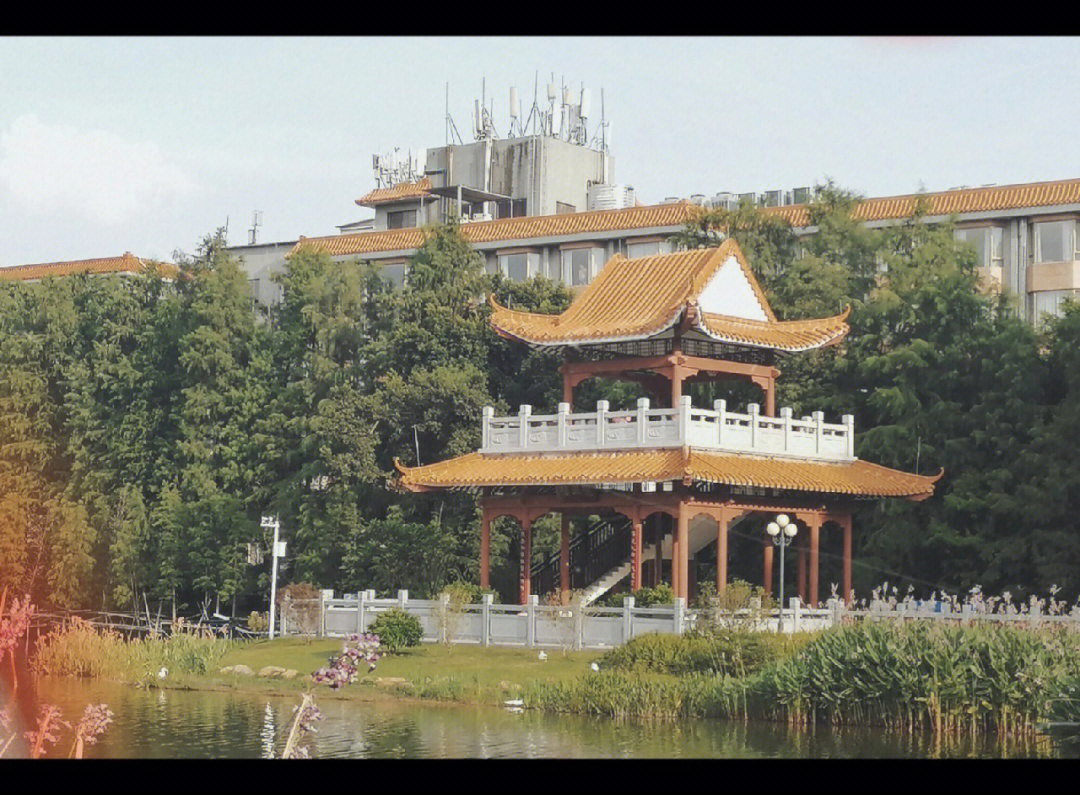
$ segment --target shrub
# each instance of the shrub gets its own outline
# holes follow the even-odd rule
[[[645,607],[673,605],[675,597],[673,590],[668,584],[662,583],[654,588],[650,587],[644,587],[633,592],[636,607]]]
[[[269,624],[268,614],[252,611],[247,620],[247,626],[250,631],[255,632],[268,632]]]
[[[393,608],[379,615],[368,629],[369,633],[379,636],[380,646],[390,652],[396,652],[402,649],[419,645],[423,634],[422,625],[416,617],[399,608]]]
[[[296,632],[310,639],[318,631],[322,613],[321,592],[311,583],[292,583],[278,591],[277,600],[280,611],[285,618],[288,626]]]
[[[684,636],[654,633],[641,636],[607,653],[601,665],[623,671],[650,671],[673,674],[692,674],[697,673],[734,676],[745,676],[760,670],[766,665],[790,654],[809,639],[808,635],[793,636],[736,629],[724,629],[707,632],[690,633]]]
[[[459,580],[447,586],[442,592],[450,594],[452,599],[457,599],[467,604],[474,604],[480,602],[484,594],[496,594],[492,588],[484,589],[477,584]]]

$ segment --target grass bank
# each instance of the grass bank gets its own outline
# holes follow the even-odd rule
[[[1015,737],[1031,736],[1048,722],[1080,722],[1080,634],[1051,630],[1027,630],[998,625],[967,627],[919,623],[863,623],[795,637],[726,629],[686,637],[647,635],[606,653],[548,651],[542,661],[538,651],[517,648],[425,645],[382,657],[375,671],[338,691],[315,685],[319,698],[370,700],[384,696],[469,704],[499,704],[520,698],[526,707],[560,712],[669,719],[702,717],[780,721],[795,725],[825,724],[874,726],[955,736],[994,733]],[[183,635],[166,640],[129,642],[79,627],[39,648],[34,660],[35,672],[106,677],[157,687],[294,694],[314,687],[306,677],[342,650],[341,640],[281,639],[240,643]],[[301,675],[292,680],[220,672],[221,667],[244,665],[256,672],[268,665],[297,670]],[[161,667],[170,668],[164,680],[152,675]]]

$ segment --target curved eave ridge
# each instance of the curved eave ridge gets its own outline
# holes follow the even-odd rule
[[[931,495],[942,472],[933,477],[911,474],[863,461],[828,463],[734,454],[717,454],[694,450],[673,449],[623,452],[532,455],[486,455],[474,453],[435,464],[412,468],[395,463],[401,475],[400,486],[413,491],[440,489],[496,487],[530,487],[572,485],[595,486],[641,482],[688,481],[725,485],[865,497],[895,497],[923,499]]]
[[[730,247],[726,243],[718,249],[701,249],[629,260],[619,254],[613,257],[592,282],[587,285],[567,310],[557,316],[506,309],[491,298],[493,310],[491,324],[498,333],[536,345],[566,345],[617,342],[648,337],[668,329],[677,322],[691,301],[723,261],[722,253]]]
[[[811,350],[836,344],[843,340],[851,329],[846,320],[850,313],[850,305],[842,313],[831,317],[806,320],[765,322],[701,312],[694,327],[714,340],[733,344],[772,349],[793,353]]]

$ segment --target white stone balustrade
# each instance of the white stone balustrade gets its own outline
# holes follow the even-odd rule
[[[560,452],[581,450],[610,451],[637,449],[691,447],[708,450],[836,461],[854,460],[854,421],[852,415],[844,415],[841,424],[824,423],[823,412],[815,412],[809,417],[794,419],[790,408],[781,408],[779,417],[762,416],[758,404],[749,404],[746,414],[728,411],[724,400],[716,400],[712,410],[692,407],[689,396],[683,396],[678,407],[654,409],[646,398],[639,399],[637,409],[628,411],[610,411],[608,401],[599,401],[595,413],[571,413],[568,404],[560,402],[556,415],[533,415],[531,406],[523,405],[516,416],[496,417],[492,407],[484,407],[482,417],[482,453]]]

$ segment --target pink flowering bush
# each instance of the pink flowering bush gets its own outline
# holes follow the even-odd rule
[[[281,757],[287,759],[309,759],[310,755],[307,747],[299,745],[299,741],[308,734],[318,732],[314,725],[324,717],[315,704],[311,694],[304,694],[301,703],[293,709],[294,719]]]
[[[13,689],[17,688],[17,680],[15,672],[15,652],[18,642],[25,636],[35,609],[27,595],[23,600],[13,599],[11,606],[5,614],[5,607],[7,595],[6,587],[0,597],[0,664],[4,661],[5,655],[10,655],[10,661]]]
[[[368,672],[375,670],[377,660],[384,654],[380,650],[380,639],[378,635],[370,634],[351,634],[345,641],[342,652],[335,657],[330,657],[330,666],[321,668],[312,675],[313,681],[320,684],[327,684],[333,689],[337,689],[356,680],[362,666],[366,665]]]

